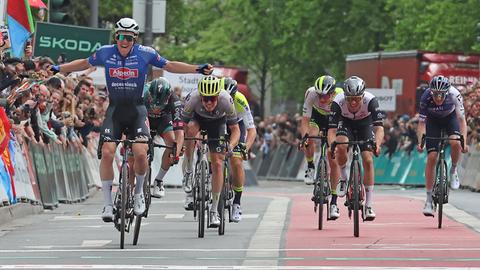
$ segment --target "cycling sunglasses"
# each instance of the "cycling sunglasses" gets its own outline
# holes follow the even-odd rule
[[[434,98],[443,99],[446,97],[447,93],[448,92],[431,92],[431,93]]]
[[[205,103],[212,102],[212,103],[217,101],[218,100],[218,96],[202,96],[202,101]]]
[[[362,100],[363,96],[346,96],[345,99],[346,97],[346,101],[350,103],[350,102],[355,101],[356,103],[360,103]]]
[[[319,99],[324,100],[330,99],[332,94],[318,94]]]
[[[127,40],[125,41],[131,42],[135,40],[135,37],[131,35],[122,34],[118,34],[116,37],[117,40],[120,41]]]

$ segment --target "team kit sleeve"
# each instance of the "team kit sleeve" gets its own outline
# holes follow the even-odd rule
[[[170,96],[169,102],[169,106],[172,110],[172,115],[173,129],[176,130],[183,129],[184,125],[184,121],[182,119],[182,113],[183,107],[182,103],[178,97],[178,96],[173,93]]]
[[[97,51],[88,58],[88,61],[91,66],[103,66],[104,64],[105,57],[106,53],[111,46],[105,45],[107,46],[103,46],[97,49]]]
[[[383,111],[379,109],[379,106],[378,99],[375,97],[371,99],[368,106],[368,111],[371,113],[372,117],[372,125],[375,126],[383,126],[383,120],[385,117],[384,113]]]
[[[451,91],[454,97],[455,109],[456,114],[459,119],[461,119],[465,118],[465,112],[463,98],[461,94],[457,89],[453,88],[453,90]]]
[[[154,66],[161,68],[165,68],[164,67],[168,61],[167,59],[161,56],[160,55],[158,52],[153,49],[154,48],[147,47],[150,48],[149,53],[151,56],[150,61],[149,63]]]
[[[338,103],[334,101],[333,101],[331,105],[331,113],[329,116],[329,128],[337,128],[341,117],[341,109]]]
[[[310,100],[309,95],[310,91],[308,89],[306,93],[305,92],[305,97],[303,107],[303,116],[306,117],[311,117],[312,113],[312,107],[313,105],[311,99]]]
[[[183,122],[186,123],[187,123],[192,119],[194,111],[194,101],[191,97],[191,93],[187,95],[185,99],[185,104],[183,109],[181,113],[182,117],[181,117]]]
[[[423,122],[426,120],[427,114],[427,109],[428,103],[427,98],[429,94],[429,93],[426,92],[430,90],[427,90],[422,94],[419,106],[419,121]]]
[[[229,94],[228,96],[228,104],[226,107],[225,114],[226,112],[226,117],[227,125],[233,125],[237,123],[238,121],[238,119],[234,104],[233,99]]]

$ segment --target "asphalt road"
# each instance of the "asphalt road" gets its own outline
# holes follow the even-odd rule
[[[0,269],[390,269],[413,269],[422,267],[445,268],[480,267],[480,209],[478,205],[480,194],[463,190],[451,192],[450,204],[445,207],[446,216],[442,230],[436,228],[436,218],[427,218],[422,215],[424,193],[423,189],[406,189],[394,186],[380,186],[375,189],[375,208],[378,218],[372,222],[361,222],[359,238],[353,237],[353,222],[347,217],[345,207],[341,207],[341,218],[335,221],[328,221],[322,231],[317,230],[317,218],[310,200],[312,186],[292,182],[270,181],[255,187],[247,187],[242,200],[243,219],[239,224],[230,223],[226,225],[225,235],[219,236],[216,229],[208,229],[203,239],[197,238],[197,225],[192,214],[183,209],[183,191],[179,189],[167,189],[167,196],[160,200],[154,199],[149,217],[143,221],[138,246],[132,246],[133,233],[128,234],[124,251],[119,248],[119,233],[111,223],[103,223],[100,218],[102,194],[98,191],[94,197],[80,204],[62,205],[57,209],[15,220],[0,227]]]

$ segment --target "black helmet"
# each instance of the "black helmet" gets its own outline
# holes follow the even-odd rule
[[[364,80],[357,76],[352,76],[345,80],[344,85],[344,92],[346,96],[360,96],[364,94],[365,88],[365,84]]]
[[[151,96],[153,97],[164,98],[161,96],[162,94],[165,96],[171,92],[171,86],[169,82],[166,78],[162,77],[159,77],[151,82],[148,91],[149,91]]]
[[[447,92],[450,87],[450,83],[448,79],[445,76],[439,75],[433,77],[429,84],[429,87],[432,92]]]
[[[237,81],[230,77],[224,77],[223,80],[223,86],[224,90],[226,90],[232,97],[237,91],[238,85]]]

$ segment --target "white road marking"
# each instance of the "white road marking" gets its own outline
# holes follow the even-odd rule
[[[480,251],[480,247],[470,248],[453,248],[442,247],[440,248],[425,248],[421,247],[415,248],[392,248],[388,247],[370,248],[303,248],[290,249],[278,248],[250,248],[228,249],[160,249],[153,249],[149,248],[141,249],[111,249],[107,248],[89,249],[80,249],[79,246],[24,246],[30,249],[6,249],[0,250],[0,254],[23,253],[54,253],[58,252],[65,253],[71,252],[94,253],[105,253],[130,252],[218,252],[222,253],[227,252],[247,252],[246,258],[247,257],[259,257],[259,255],[253,253],[261,253],[261,257],[269,257],[264,255],[268,253],[290,252],[301,251],[311,252],[320,251],[360,251],[365,252],[380,251],[384,251],[388,252],[393,251],[449,251],[453,252],[458,251]],[[57,248],[55,249],[41,249],[43,248]],[[63,248],[74,248],[72,249],[58,249]],[[249,252],[254,255],[249,256]]]
[[[111,240],[83,240],[81,247],[101,247],[106,245],[113,241]]]
[[[250,242],[249,246],[246,250],[246,257],[259,258],[258,260],[246,260],[243,262],[243,266],[251,267],[257,265],[274,266],[278,266],[278,260],[274,260],[262,259],[262,257],[275,258],[280,258],[280,252],[279,248],[281,244],[281,240],[285,223],[287,217],[288,207],[290,200],[288,197],[273,197],[273,199],[269,204],[257,229]]]
[[[437,269],[441,270],[454,269],[479,269],[477,268],[465,268],[457,267],[453,268],[445,267],[366,267],[344,266],[266,266],[262,265],[242,266],[208,266],[176,265],[114,265],[100,264],[58,265],[23,264],[18,264],[16,265],[0,265],[0,269],[175,269],[180,270],[193,269],[235,269],[242,270],[246,269],[251,270],[272,270],[276,269],[283,270],[291,270],[295,269],[306,270],[314,269],[323,270],[340,270],[344,269],[361,270],[382,270],[387,268],[393,270],[414,270]]]
[[[49,220],[52,221],[70,221],[91,220],[100,220],[100,215],[73,215],[69,216],[64,215],[60,216],[56,216]],[[182,219],[185,217],[186,213],[163,213],[159,214],[153,213],[149,213],[149,217],[152,216],[162,217],[166,219]],[[98,228],[107,227],[111,227],[111,225],[81,225],[76,227]],[[243,214],[242,217],[244,219],[255,219],[259,217],[259,214]],[[143,222],[142,225],[144,224]]]
[[[185,215],[186,214],[166,214],[164,218],[167,219],[183,219]]]

